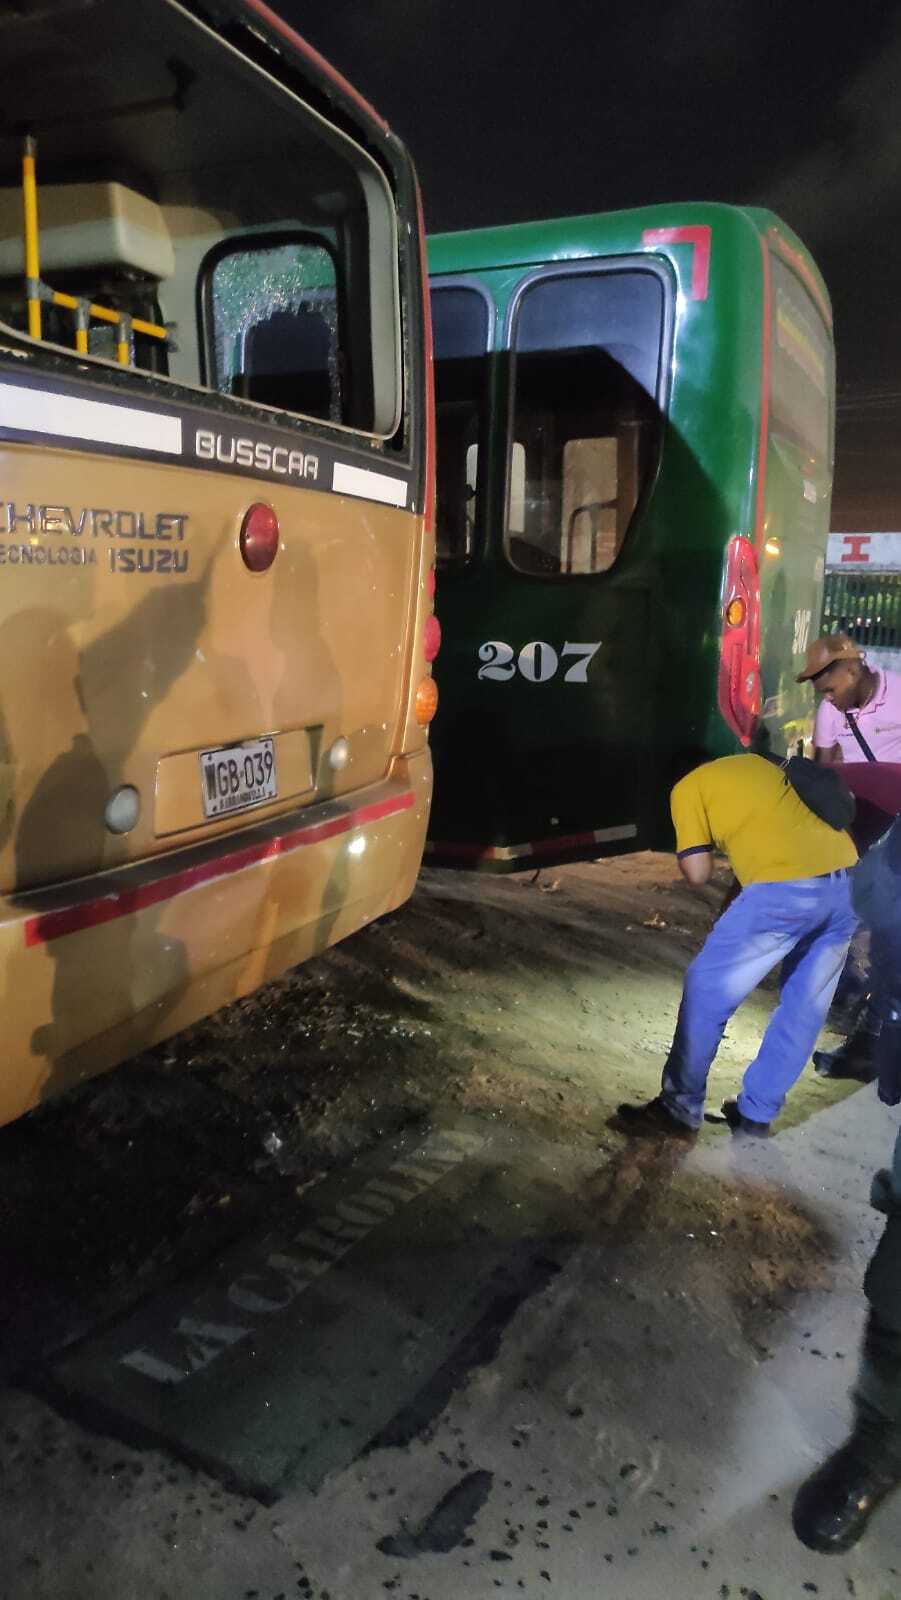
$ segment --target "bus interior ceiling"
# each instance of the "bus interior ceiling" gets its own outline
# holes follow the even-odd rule
[[[367,212],[380,186],[360,171],[371,163],[354,145],[287,96],[280,85],[252,67],[184,13],[163,3],[133,8],[102,0],[86,6],[42,7],[33,15],[0,11],[0,41],[6,69],[0,128],[0,271],[0,316],[20,331],[26,326],[22,267],[12,273],[9,261],[21,256],[21,158],[26,133],[37,140],[39,227],[43,192],[49,221],[65,185],[118,183],[143,199],[142,224],[158,235],[156,259],[175,258],[171,277],[163,279],[120,259],[79,262],[67,271],[48,233],[47,276],[53,288],[90,297],[105,294],[131,314],[145,317],[152,306],[173,329],[168,374],[192,385],[204,382],[205,364],[197,323],[198,274],[207,255],[223,238],[249,230],[312,231],[327,242],[342,226],[368,232]],[[72,339],[60,333],[64,318],[50,316],[48,336],[71,347]]]

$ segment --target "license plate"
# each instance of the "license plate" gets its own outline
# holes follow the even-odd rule
[[[271,801],[278,796],[276,764],[272,738],[264,738],[239,745],[203,751],[200,756],[202,793],[205,818],[213,818],[252,808]]]

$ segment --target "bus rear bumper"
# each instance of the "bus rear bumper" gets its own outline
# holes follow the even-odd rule
[[[402,904],[412,891],[421,861],[431,795],[431,759],[428,751],[397,759],[387,780],[357,793],[287,814],[231,836],[95,877],[0,901],[0,959],[2,963],[5,1060],[0,1089],[0,1126],[58,1092],[112,1066],[252,990]]]

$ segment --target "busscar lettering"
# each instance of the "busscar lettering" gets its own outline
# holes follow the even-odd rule
[[[265,441],[217,433],[207,429],[196,429],[195,434],[195,454],[198,459],[287,477],[295,477],[316,482],[319,476],[319,457],[312,453],[277,445],[272,445]]]

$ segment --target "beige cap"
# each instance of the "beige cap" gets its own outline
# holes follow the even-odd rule
[[[804,670],[797,676],[796,681],[800,683],[814,678],[836,662],[842,661],[863,660],[861,648],[850,637],[842,632],[823,636],[813,641],[807,648]]]

